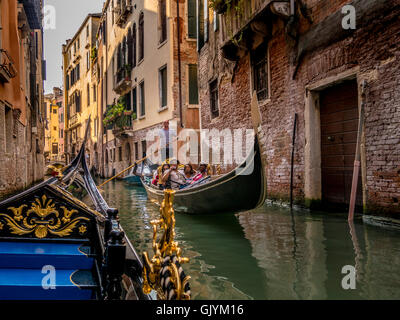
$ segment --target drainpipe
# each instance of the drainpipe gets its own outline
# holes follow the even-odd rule
[[[180,41],[180,17],[179,4],[179,0],[176,0],[177,6],[177,38],[178,44],[177,42],[177,47],[178,53],[177,51],[178,57],[178,77],[179,97],[179,109],[180,125],[182,129],[184,127],[183,123],[182,106],[182,87],[181,66],[181,62]]]

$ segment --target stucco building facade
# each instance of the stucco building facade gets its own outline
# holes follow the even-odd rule
[[[2,0],[0,4],[0,148],[0,197],[10,194],[27,187],[37,181],[42,180],[44,173],[44,159],[43,155],[44,143],[44,119],[43,82],[45,71],[43,59],[42,44],[43,37],[41,19],[42,2],[34,0],[28,1]]]
[[[120,1],[105,1],[98,36],[99,93],[98,110],[103,114],[102,145],[98,145],[99,155],[101,155],[101,175],[108,177],[145,156],[148,147],[146,137],[147,131],[161,127],[163,121],[175,121],[179,127],[199,129],[199,110],[198,106],[195,1],[179,1],[179,21],[176,1],[134,1],[124,0]],[[125,113],[107,122],[109,113],[120,101],[124,106]],[[179,27],[179,46],[178,43],[178,25]]]

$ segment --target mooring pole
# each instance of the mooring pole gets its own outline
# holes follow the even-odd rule
[[[290,208],[294,207],[293,206],[293,194],[294,174],[294,157],[295,145],[296,137],[297,121],[297,117],[298,117],[297,113],[295,113],[294,120],[293,132],[292,139],[292,143],[291,162],[291,167],[290,186]]]
[[[361,159],[360,151],[360,147],[363,129],[364,117],[364,102],[361,103],[360,111],[358,127],[357,139],[356,150],[354,165],[351,191],[349,208],[348,221],[353,221],[354,217],[355,204],[356,200],[357,193],[358,181],[360,166],[360,157]],[[367,84],[365,80],[362,85],[362,94],[364,97]]]

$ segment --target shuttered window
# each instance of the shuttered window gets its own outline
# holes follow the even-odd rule
[[[197,50],[200,51],[204,44],[204,0],[197,0]]]
[[[199,103],[198,98],[198,91],[197,72],[197,65],[190,65],[188,66],[189,84],[189,104],[196,105]]]
[[[188,38],[190,38],[195,39],[197,35],[196,14],[196,0],[188,0]]]

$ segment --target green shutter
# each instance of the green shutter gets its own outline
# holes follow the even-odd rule
[[[188,37],[190,38],[194,38],[194,40],[197,36],[196,14],[196,0],[188,0]]]
[[[198,92],[197,65],[189,65],[189,104],[193,105],[197,105],[199,102],[198,96]]]

